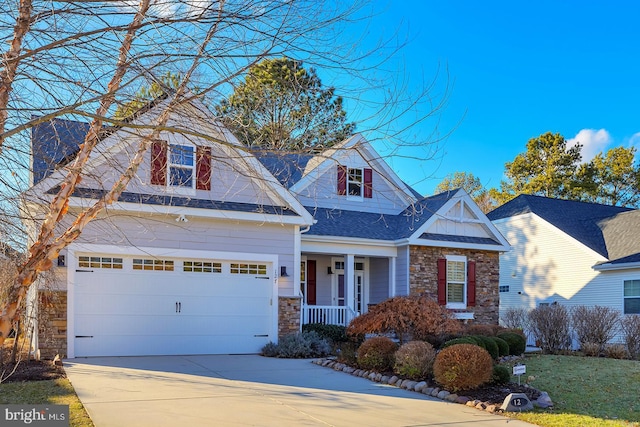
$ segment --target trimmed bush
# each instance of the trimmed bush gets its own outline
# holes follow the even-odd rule
[[[483,346],[494,360],[499,357],[499,351],[498,346],[495,341],[491,337],[479,335],[472,337],[482,343],[482,348]]]
[[[348,341],[346,342],[342,342],[337,344],[337,359],[340,363],[344,363],[351,366],[357,366],[357,351],[359,344],[353,341]]]
[[[590,357],[599,357],[600,355],[600,344],[585,342],[581,344],[581,349],[584,355]]]
[[[434,365],[434,379],[446,389],[455,392],[462,390],[467,390],[474,389],[491,380],[493,372],[493,362],[491,357],[487,351],[476,345],[468,344],[456,344],[442,350],[436,357]]]
[[[470,335],[493,336],[495,335],[495,328],[489,325],[476,324],[472,324],[466,327],[466,334]]]
[[[399,375],[410,379],[419,380],[426,379],[432,373],[434,361],[436,356],[436,352],[432,345],[423,341],[411,341],[401,346],[395,354],[395,359],[394,372]]]
[[[442,345],[442,349],[458,344],[466,344],[479,345],[478,342],[473,337],[465,336],[466,337],[461,337],[452,339],[446,342]]]
[[[364,369],[382,372],[388,371],[392,369],[394,365],[394,354],[397,349],[397,345],[390,339],[386,337],[374,337],[365,341],[357,350],[357,362],[360,367]]]
[[[281,338],[278,344],[271,342],[265,345],[261,351],[262,355],[268,357],[291,358],[304,358],[319,357],[327,355],[331,353],[331,347],[327,341],[314,332],[305,332],[303,333],[292,334]]]
[[[505,341],[506,341],[509,347],[509,354],[518,356],[524,353],[526,349],[526,341],[524,337],[520,334],[512,332],[503,332],[497,336]]]
[[[314,323],[310,324],[306,324],[302,326],[302,332],[315,332],[322,338],[324,338],[331,342],[335,344],[348,341],[348,338],[346,334],[346,327],[337,325],[331,325],[319,323]]]
[[[509,346],[507,342],[503,339],[496,336],[497,337],[492,337],[492,338],[498,347],[500,357],[508,356],[509,354]]]
[[[506,367],[502,365],[494,365],[493,370],[491,381],[492,384],[505,384],[509,383],[511,379],[511,375],[510,370]]]
[[[609,358],[618,359],[628,359],[629,355],[624,345],[618,344],[613,344],[606,347],[604,351],[605,357]]]

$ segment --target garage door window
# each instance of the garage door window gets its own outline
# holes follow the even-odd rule
[[[230,272],[233,274],[250,274],[267,275],[267,268],[266,264],[236,264],[232,263],[230,267]]]
[[[137,270],[170,271],[174,271],[174,261],[170,260],[148,259],[133,259],[133,270]]]
[[[188,261],[183,261],[183,271],[187,272],[208,273],[222,273],[222,264],[214,262]]]
[[[80,256],[78,259],[78,263],[79,267],[90,268],[120,269],[124,268],[123,267],[123,258],[99,257]]]

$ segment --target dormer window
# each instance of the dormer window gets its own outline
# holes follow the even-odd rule
[[[173,144],[168,145],[166,141],[153,141],[151,148],[151,184],[177,189],[198,190],[211,190],[211,147]]]
[[[338,164],[337,171],[337,194],[339,195],[357,198],[372,198],[373,189],[372,180],[372,169],[368,168],[352,168]]]
[[[170,149],[169,162],[168,166],[169,170],[169,185],[174,187],[193,188],[194,186],[194,173],[195,167],[194,156],[194,147],[190,146],[171,144]]]
[[[355,196],[362,197],[363,171],[363,169],[357,168],[349,168],[347,176],[347,191],[349,196]]]

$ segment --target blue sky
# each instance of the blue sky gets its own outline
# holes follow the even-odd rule
[[[428,1],[381,1],[374,6],[379,12],[369,25],[367,38],[390,35],[399,28],[410,42],[400,53],[398,65],[406,68],[410,86],[432,77],[439,63],[441,72],[447,67],[452,88],[439,125],[440,133],[453,132],[440,144],[437,159],[424,161],[396,158],[391,161],[401,177],[424,194],[431,194],[442,178],[456,171],[472,172],[487,187],[499,187],[505,164],[524,150],[527,140],[548,131],[560,133],[570,141],[577,137],[584,146],[583,156],[586,161],[598,152],[616,146],[640,145],[640,4],[630,1],[597,2],[593,1],[544,1],[530,2],[508,1]],[[420,138],[433,132],[433,123],[427,122],[411,129]],[[415,157],[424,155],[416,149]]]

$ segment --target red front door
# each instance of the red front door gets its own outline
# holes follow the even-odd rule
[[[307,295],[306,297],[308,305],[316,305],[316,260],[307,260]]]

